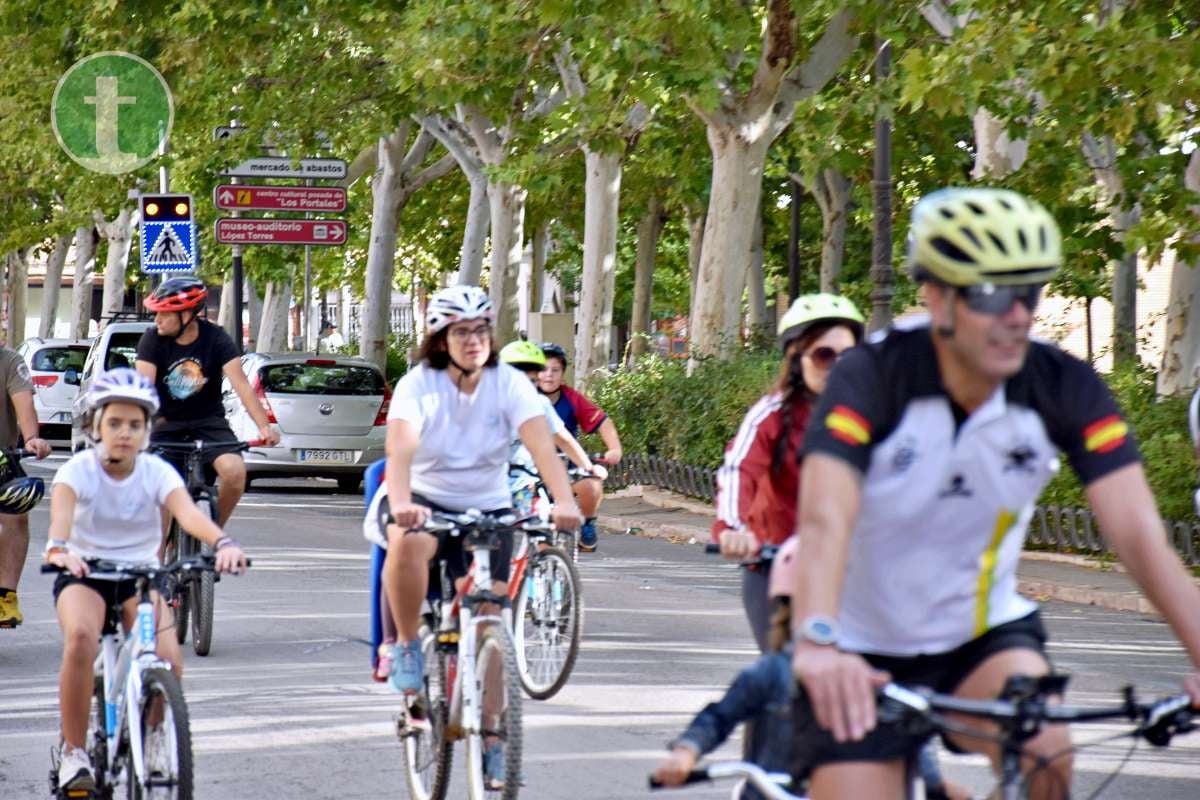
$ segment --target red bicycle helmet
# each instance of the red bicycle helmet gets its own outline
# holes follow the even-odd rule
[[[153,312],[170,312],[183,311],[200,307],[204,304],[208,296],[207,286],[200,279],[189,276],[167,279],[153,291],[144,301],[144,307]]]

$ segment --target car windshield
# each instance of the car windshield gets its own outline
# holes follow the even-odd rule
[[[381,374],[371,367],[334,364],[290,363],[265,366],[259,372],[264,390],[269,393],[311,395],[384,395],[384,386]]]
[[[119,367],[133,367],[136,360],[136,352],[138,343],[142,336],[141,330],[128,332],[114,333],[111,338],[104,368],[108,370]]]
[[[37,351],[32,360],[31,369],[38,372],[64,372],[68,369],[82,370],[83,365],[88,351],[88,347],[48,347]]]

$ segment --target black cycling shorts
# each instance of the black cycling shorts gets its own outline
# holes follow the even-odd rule
[[[235,443],[239,441],[224,417],[214,417],[199,420],[183,422],[172,422],[163,420],[157,423],[152,430],[150,444],[151,450],[157,443],[191,443],[198,440],[208,443]],[[206,482],[210,486],[216,483],[216,474],[213,463],[218,457],[232,451],[215,449],[202,452],[201,456]],[[184,471],[185,454],[178,452],[164,452],[161,457],[176,468],[186,484],[188,477]]]
[[[995,653],[1010,649],[1030,649],[1045,655],[1046,633],[1037,610],[1027,616],[999,626],[947,653],[902,657],[862,654],[873,667],[889,672],[896,684],[927,687],[939,693],[950,694],[981,664]],[[888,761],[913,758],[923,745],[926,737],[912,734],[896,723],[881,723],[860,742],[836,743],[831,733],[818,725],[805,692],[801,686],[794,703],[794,731],[792,764],[796,766],[796,778],[806,778],[809,770],[824,764],[847,761]],[[949,749],[961,752],[943,737]]]
[[[137,580],[133,578],[117,580],[92,578],[87,576],[78,577],[65,572],[58,575],[53,586],[53,596],[56,604],[61,593],[66,587],[76,584],[83,585],[97,593],[105,602],[107,608],[119,607],[137,595]],[[111,614],[106,611],[102,634],[116,633],[115,620],[120,618]],[[171,595],[165,575],[153,587],[158,593],[169,600]]]
[[[446,562],[448,574],[452,582],[466,576],[469,568],[471,553],[463,548],[462,537],[441,536],[439,540],[439,545],[436,558]],[[513,532],[501,533],[499,548],[491,552],[490,561],[490,570],[493,580],[507,582],[510,574],[511,560],[513,552]],[[438,505],[419,495],[412,494],[412,503],[425,506],[438,513],[447,514],[462,513]],[[385,520],[390,514],[389,498],[385,496],[381,499],[379,511],[380,520]],[[510,507],[483,512],[489,516],[499,516],[513,513]],[[437,587],[434,565],[431,564],[431,590]],[[387,525],[380,525],[386,530]]]

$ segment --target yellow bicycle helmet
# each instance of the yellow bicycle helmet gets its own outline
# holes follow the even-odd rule
[[[546,367],[546,357],[541,346],[529,341],[519,340],[510,343],[501,349],[499,356],[501,361],[524,371],[541,370]]]
[[[780,320],[777,327],[780,348],[786,351],[789,344],[809,330],[814,325],[821,322],[835,322],[846,325],[853,331],[856,341],[861,341],[865,319],[855,305],[845,297],[827,293],[815,293],[798,297]]]
[[[1013,191],[989,188],[948,188],[931,193],[920,200],[913,209],[909,234],[907,261],[914,278],[919,281],[933,279],[958,287],[988,283],[999,285],[1039,284],[1048,282],[1062,264],[1061,236],[1057,224],[1043,206]]]

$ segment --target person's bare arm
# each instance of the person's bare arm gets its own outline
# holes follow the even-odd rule
[[[574,530],[583,522],[569,483],[564,465],[556,455],[546,420],[543,416],[539,415],[526,420],[517,429],[522,442],[530,452],[540,475],[549,490],[554,501],[552,517],[557,527]]]
[[[606,418],[601,424],[597,431],[605,445],[606,449],[604,456],[604,461],[609,464],[614,465],[618,464],[623,456],[623,450],[617,430],[611,418]]]
[[[557,445],[568,457],[574,464],[584,470],[591,471],[593,466],[592,462],[578,441],[565,428],[552,435]]]
[[[427,517],[429,512],[425,507],[413,504],[410,486],[412,461],[420,443],[420,433],[412,423],[403,419],[391,419],[387,424],[385,478],[390,511],[397,524],[403,528],[416,527]]]
[[[157,373],[157,367],[154,363],[140,359],[135,360],[135,367],[137,371],[149,379],[152,383],[156,381]]]
[[[50,444],[40,437],[40,431],[33,399],[33,393],[30,389],[10,393],[10,398],[17,416],[18,427],[24,439],[26,449],[34,453],[38,459],[43,459],[49,455],[51,451]]]
[[[76,577],[82,577],[88,573],[88,567],[83,561],[67,550],[65,545],[71,534],[77,498],[75,490],[65,483],[56,483],[52,489],[47,549],[45,556],[47,563],[66,568]]]
[[[1141,463],[1128,465],[1092,482],[1085,488],[1089,503],[1108,542],[1145,594],[1166,619],[1188,652],[1195,669],[1185,680],[1185,687],[1200,706],[1200,602],[1200,589],[1167,541],[1162,522]]]
[[[233,358],[223,366],[223,373],[259,429],[259,438],[266,442],[268,446],[276,446],[280,440],[280,436],[278,432],[270,423],[261,403],[249,383],[242,369],[240,358]]]

